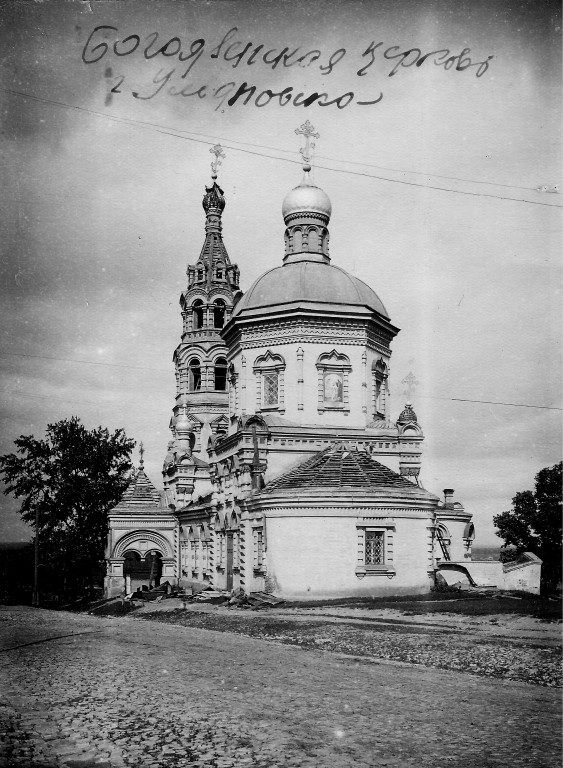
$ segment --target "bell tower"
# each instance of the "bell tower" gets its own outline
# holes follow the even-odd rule
[[[202,489],[205,493],[209,476],[207,461],[207,445],[210,437],[227,431],[228,416],[227,348],[219,333],[231,316],[233,305],[240,292],[238,267],[231,262],[222,238],[222,215],[225,205],[224,193],[217,181],[218,169],[225,155],[219,143],[209,150],[214,155],[211,165],[211,186],[207,186],[202,203],[206,215],[204,243],[197,261],[187,267],[187,287],[180,297],[182,320],[181,340],[173,355],[176,379],[176,397],[170,424],[172,436],[163,468],[164,485],[169,503],[179,507],[189,502],[197,488],[199,480],[203,481]]]

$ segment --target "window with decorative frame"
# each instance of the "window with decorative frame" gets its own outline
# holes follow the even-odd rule
[[[285,360],[280,355],[274,354],[269,350],[264,354],[255,360],[253,369],[256,377],[256,410],[277,410],[283,413],[284,407],[284,382]]]
[[[333,349],[330,353],[320,354],[316,364],[318,375],[318,412],[322,413],[326,410],[341,410],[345,412],[349,412],[349,375],[352,369],[349,358]]]
[[[358,557],[356,569],[356,575],[361,578],[371,575],[385,575],[392,577],[395,573],[393,561],[393,544],[395,525],[393,521],[388,519],[371,519],[367,518],[357,524],[358,548]]]
[[[216,535],[216,570],[224,570],[225,564],[225,560],[226,538],[224,530],[219,530]]]
[[[197,578],[198,572],[198,561],[199,541],[195,538],[191,541],[192,557],[192,576]]]
[[[254,571],[260,572],[263,570],[264,562],[264,532],[262,527],[253,527],[253,567]]]
[[[210,552],[208,531],[204,525],[201,525],[199,529],[201,548],[201,567],[203,575],[209,575],[210,571]]]
[[[189,568],[189,564],[190,552],[189,548],[190,544],[189,541],[181,541],[180,549],[181,565],[182,575],[187,575]]]

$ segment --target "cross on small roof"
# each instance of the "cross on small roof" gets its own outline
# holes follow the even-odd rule
[[[142,471],[144,467],[144,462],[143,458],[144,454],[144,449],[143,442],[141,442],[139,446],[139,455],[140,453],[139,467]]]
[[[402,393],[408,398],[412,398],[416,388],[420,382],[416,378],[414,374],[410,371],[406,377],[400,383],[405,384],[405,388]]]

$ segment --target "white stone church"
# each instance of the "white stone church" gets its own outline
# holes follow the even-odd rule
[[[419,484],[423,431],[409,402],[393,421],[388,382],[392,340],[399,333],[373,289],[338,266],[338,254],[329,255],[329,223],[332,211],[329,196],[309,179],[312,128],[307,121],[298,132],[305,136],[303,179],[283,200],[284,244],[279,266],[263,274],[243,295],[239,287],[239,269],[230,259],[222,239],[223,192],[217,183],[217,169],[223,155],[219,146],[213,148],[212,183],[204,195],[205,239],[198,260],[187,268],[188,284],[180,299],[184,330],[174,354],[177,390],[170,427],[172,436],[163,465],[164,493],[158,493],[144,472],[142,462],[120,504],[110,513],[106,589],[109,596],[166,580],[195,588],[210,585],[223,590],[264,591],[295,599],[427,592],[434,584],[436,570],[469,562],[474,531],[470,516],[447,489],[442,500]]]

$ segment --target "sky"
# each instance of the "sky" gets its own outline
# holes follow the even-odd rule
[[[121,428],[145,448],[145,469],[159,488],[175,391],[172,355],[181,335],[179,295],[186,286],[186,265],[196,261],[205,236],[202,197],[210,176],[210,148],[218,141],[226,149],[219,179],[227,200],[222,231],[231,260],[239,265],[243,289],[284,258],[282,199],[301,180],[298,127],[308,119],[317,131],[313,177],[332,199],[331,261],[365,281],[378,293],[400,333],[393,343],[390,386],[394,419],[409,398],[404,381],[411,372],[418,383],[409,394],[425,434],[421,481],[433,493],[449,486],[474,517],[478,545],[498,544],[491,517],[509,508],[514,493],[533,487],[536,472],[561,460],[561,108],[561,24],[559,3],[525,1],[349,2],[144,1],[43,1],[0,4],[0,103],[2,175],[1,454],[10,453],[19,434],[43,436],[47,425],[77,414],[87,427]],[[1,496],[0,540],[13,541],[31,538],[11,496]]]

